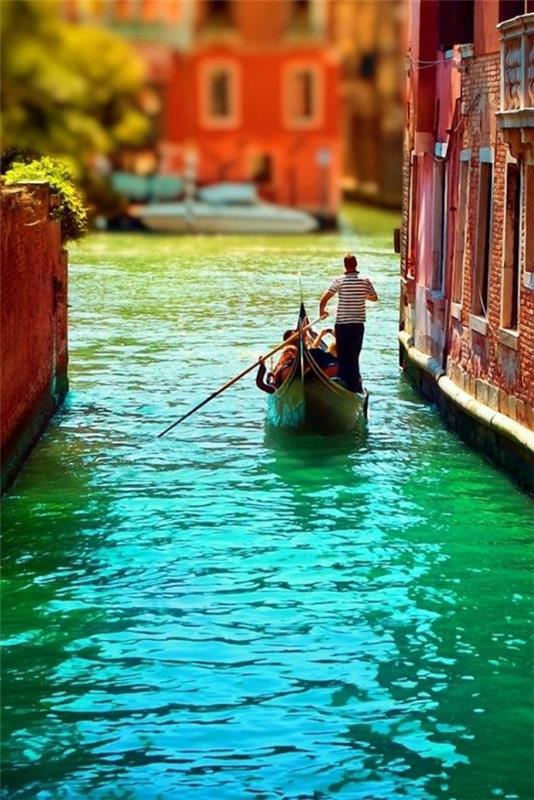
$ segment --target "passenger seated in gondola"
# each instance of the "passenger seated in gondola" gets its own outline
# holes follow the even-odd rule
[[[282,385],[292,370],[294,362],[298,355],[298,349],[295,345],[291,344],[284,349],[280,358],[272,373],[273,377],[273,382],[276,388]]]
[[[273,380],[273,372],[267,372],[267,370],[264,359],[260,357],[258,371],[256,377],[256,386],[263,391],[271,394],[276,391]]]
[[[327,347],[327,352],[331,355],[336,359],[338,358],[337,348],[337,344],[335,338],[335,333],[332,333],[333,337],[334,337]]]
[[[294,362],[298,354],[298,348],[293,344],[289,344],[283,349],[280,357],[275,367],[272,372],[267,372],[264,360],[260,358],[260,364],[256,378],[256,386],[267,393],[274,393],[283,383],[290,374]],[[284,341],[288,340],[297,331],[293,330],[286,330],[283,336]]]
[[[335,337],[335,333],[333,328],[325,328],[315,335],[309,346],[311,348],[319,348],[329,353],[334,357],[337,357],[337,353]],[[327,345],[323,340],[326,335],[330,335],[332,337],[332,341]]]
[[[329,377],[333,377],[337,376],[337,355],[334,330],[330,328],[326,328],[316,335],[310,345],[309,350],[310,354],[319,368]],[[334,340],[327,347],[323,340],[327,334],[331,335]]]

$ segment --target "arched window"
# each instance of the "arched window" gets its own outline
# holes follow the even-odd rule
[[[230,112],[230,73],[224,69],[220,69],[211,73],[209,88],[209,108],[210,116],[217,118],[225,118],[229,116]]]
[[[230,59],[216,59],[203,63],[200,70],[201,114],[201,122],[204,127],[213,128],[231,128],[239,124],[240,110],[240,78],[239,65]]]
[[[518,326],[520,280],[521,242],[521,172],[518,163],[508,163],[506,171],[506,195],[504,229],[504,244],[502,286],[501,326],[506,329],[516,330]]]

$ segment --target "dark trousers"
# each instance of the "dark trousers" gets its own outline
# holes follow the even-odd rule
[[[338,377],[343,380],[347,387],[351,391],[358,392],[362,390],[362,386],[359,365],[359,357],[362,347],[364,332],[364,323],[335,324],[336,342],[339,366],[338,367]]]

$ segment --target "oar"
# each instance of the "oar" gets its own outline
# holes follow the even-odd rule
[[[300,334],[321,321],[321,317],[316,320],[302,327],[302,328],[269,352],[226,383],[169,426],[165,430],[158,434],[158,438],[162,437],[173,428],[190,416],[214,398],[219,395],[259,365],[261,360],[265,360],[289,344],[294,340],[299,338]]]

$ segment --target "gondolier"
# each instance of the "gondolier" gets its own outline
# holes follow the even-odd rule
[[[359,394],[348,390],[337,381],[335,375],[336,367],[335,360],[321,348],[316,335],[310,338],[309,332],[320,320],[309,323],[302,301],[296,329],[287,331],[283,342],[268,352],[217,389],[159,433],[158,438],[163,436],[231,387],[258,366],[257,386],[268,394],[267,420],[271,425],[296,432],[305,432],[324,435],[346,433],[363,429],[367,419],[368,395],[365,391]],[[272,379],[266,378],[266,359],[283,349]]]
[[[344,259],[345,274],[335,279],[321,298],[319,312],[322,319],[329,315],[325,308],[330,300],[337,292],[339,296],[335,326],[337,351],[339,361],[338,376],[351,392],[362,392],[362,384],[359,366],[359,357],[363,342],[366,313],[366,301],[377,301],[378,297],[370,280],[360,276],[357,268],[358,264],[356,257],[352,254],[347,254]]]

